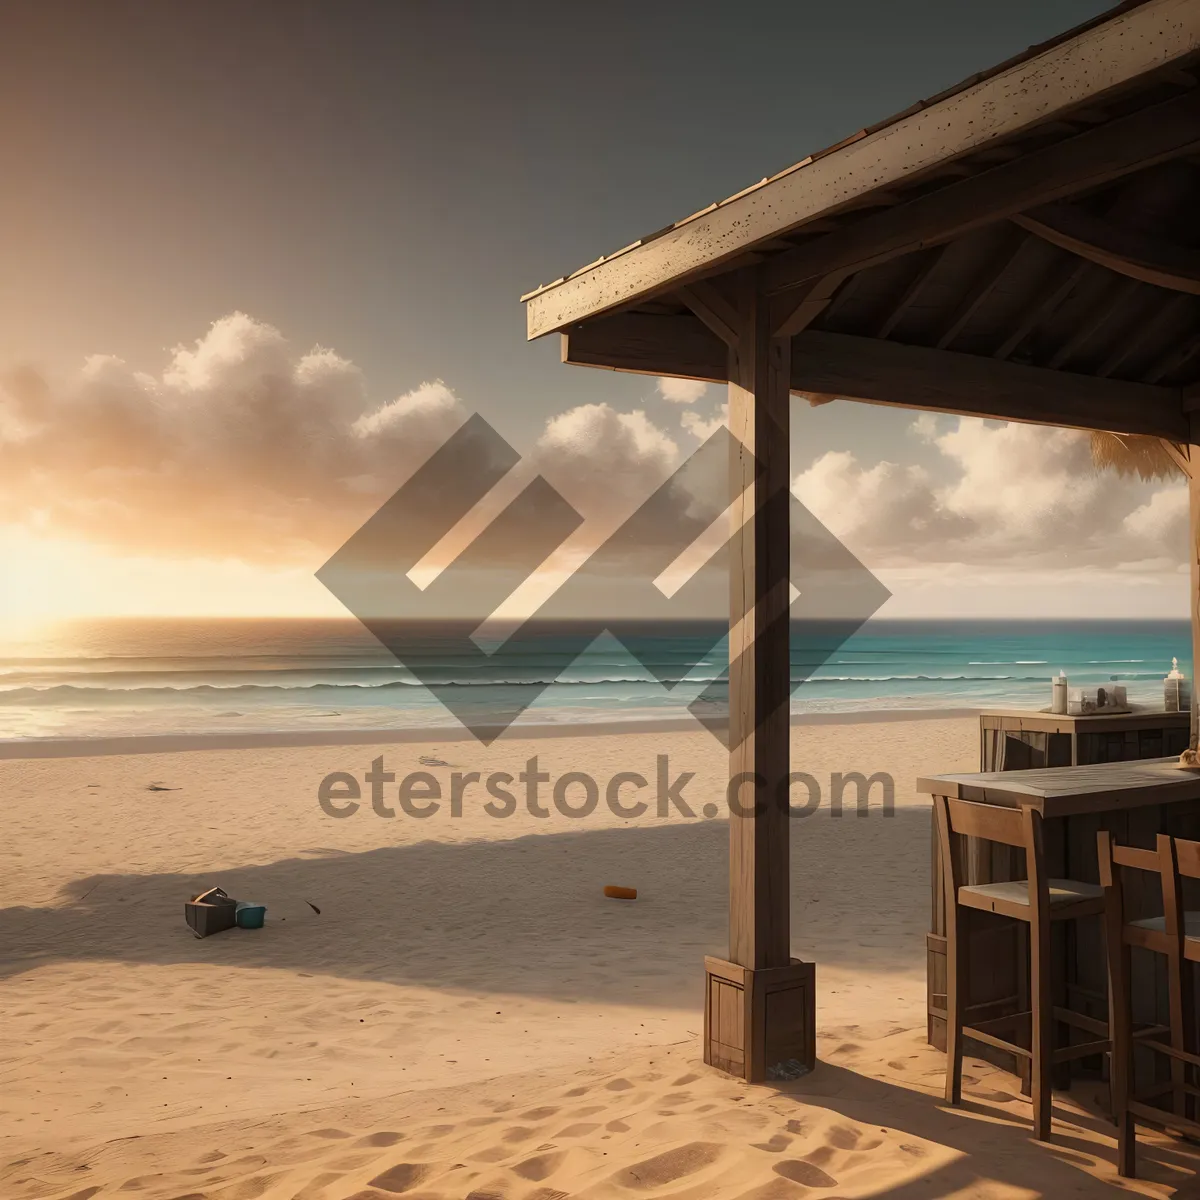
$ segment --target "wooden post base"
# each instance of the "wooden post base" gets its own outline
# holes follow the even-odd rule
[[[706,979],[704,1026],[704,1062],[752,1083],[795,1078],[815,1065],[815,966],[793,958],[789,966],[754,970],[718,958],[705,957]]]

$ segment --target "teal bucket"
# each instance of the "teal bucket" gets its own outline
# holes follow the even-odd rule
[[[264,924],[266,909],[264,905],[248,902],[239,902],[236,906],[236,923],[239,928],[250,929],[261,929]]]

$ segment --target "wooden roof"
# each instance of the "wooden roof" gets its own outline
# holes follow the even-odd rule
[[[1190,440],[1190,407],[1200,369],[1200,0],[1137,0],[998,66],[694,215],[525,296],[529,337],[563,332],[565,362],[719,381],[727,378],[728,288],[732,273],[753,269],[759,289],[789,314],[782,326],[793,338],[793,391]]]

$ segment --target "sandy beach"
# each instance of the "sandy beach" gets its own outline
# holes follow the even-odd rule
[[[972,768],[977,760],[977,722],[960,716],[796,726],[792,762],[822,786],[821,806],[792,825],[792,953],[817,962],[819,1068],[798,1082],[752,1089],[701,1064],[702,955],[726,951],[726,821],[703,810],[724,795],[725,753],[709,734],[675,730],[503,739],[489,750],[469,741],[291,745],[80,755],[76,745],[49,757],[1,760],[5,863],[0,879],[0,1195],[9,1200],[77,1200],[120,1195],[181,1200],[379,1200],[391,1196],[529,1200],[568,1197],[974,1197],[1192,1195],[1199,1158],[1186,1144],[1148,1137],[1141,1181],[1116,1180],[1112,1134],[1089,1083],[1057,1097],[1054,1145],[1035,1144],[1013,1077],[970,1059],[962,1109],[941,1106],[943,1057],[924,1044],[929,805],[912,787],[918,773]],[[443,799],[437,812],[417,819],[397,804],[397,782],[382,787],[392,818],[375,814],[366,782],[353,815],[333,818],[318,803],[322,780],[336,772],[362,779],[376,758],[395,776],[428,771]],[[194,940],[182,920],[183,900],[211,884],[269,907],[266,928]],[[512,816],[488,815],[483,784],[467,785],[456,814],[449,802],[453,773],[520,773],[536,755],[546,817],[529,812],[519,782]],[[849,790],[841,817],[830,810],[829,780],[837,772],[887,773],[895,780],[894,812],[887,816],[878,784],[862,817]],[[585,818],[555,811],[552,783],[571,771],[596,779],[600,802]],[[607,784],[623,771],[646,778],[647,812],[624,820],[604,803]],[[659,815],[655,792],[662,758],[686,806]],[[603,899],[608,883],[639,888],[634,903]],[[577,781],[563,794],[580,804],[587,786]]]

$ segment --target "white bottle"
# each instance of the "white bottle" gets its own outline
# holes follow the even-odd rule
[[[1171,671],[1164,680],[1164,712],[1176,712],[1183,711],[1183,706],[1187,702],[1183,675],[1178,671],[1178,658],[1173,658]]]
[[[1062,715],[1067,713],[1068,681],[1064,671],[1060,670],[1059,675],[1052,679],[1052,702],[1050,710],[1052,714]]]

